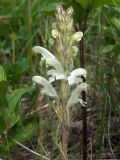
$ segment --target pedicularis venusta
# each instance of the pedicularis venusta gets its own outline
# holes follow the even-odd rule
[[[73,20],[72,16],[73,12],[73,8],[71,7],[66,10],[68,11],[64,11],[61,5],[56,6],[56,22],[53,23],[52,28],[52,34],[51,43],[53,48],[54,54],[54,55],[51,53],[46,49],[40,46],[37,46],[33,47],[33,52],[38,53],[40,53],[42,56],[40,63],[40,64],[42,68],[43,61],[46,65],[47,72],[46,74],[48,78],[49,76],[48,80],[43,77],[39,76],[33,76],[32,80],[34,84],[39,84],[41,87],[41,91],[40,89],[41,94],[44,94],[52,98],[50,100],[54,99],[53,104],[54,109],[59,119],[60,125],[60,130],[62,131],[61,140],[58,145],[59,151],[60,151],[59,158],[59,159],[64,160],[68,159],[67,153],[67,149],[69,132],[69,128],[70,124],[69,117],[70,108],[75,105],[79,103],[83,106],[85,107],[86,103],[80,98],[81,92],[87,88],[87,84],[83,82],[83,78],[80,77],[82,77],[86,78],[87,73],[85,69],[81,68],[74,69],[73,58],[77,53],[78,51],[77,44],[81,39],[83,35],[83,33],[82,32],[78,32],[74,33],[73,24]],[[56,86],[56,81],[58,82]]]

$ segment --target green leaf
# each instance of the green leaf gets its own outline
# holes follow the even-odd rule
[[[8,84],[7,81],[0,81],[0,116],[2,117],[4,113],[4,111],[6,100],[6,96],[7,88]]]
[[[5,138],[4,141],[3,141],[1,146],[0,144],[0,154],[6,155],[5,154],[9,153],[9,149],[10,149],[18,144],[15,143],[15,140],[21,142],[21,143],[25,141],[30,139],[33,135],[35,135],[38,128],[38,123],[35,117],[31,117],[33,118],[29,118],[17,123],[16,124],[12,129],[11,131],[10,129],[10,133],[8,130],[8,133],[7,142]]]
[[[2,134],[5,130],[6,127],[5,122],[3,117],[0,117],[0,134]]]
[[[3,81],[1,80],[6,81],[7,80],[5,72],[2,66],[0,64],[0,81]]]
[[[6,96],[7,88],[8,84],[7,81],[0,81],[0,133],[3,133],[6,127],[5,122],[4,112],[4,108],[5,108],[7,103],[6,100]]]
[[[106,45],[104,48],[103,46],[102,53],[107,53],[112,51],[115,47],[115,45]]]
[[[91,8],[95,8],[105,5],[116,6],[120,6],[120,0],[92,0],[91,7]]]
[[[86,8],[84,8],[78,3],[74,1],[75,2],[71,2],[71,3],[73,7],[74,11],[75,15],[74,13],[74,18],[75,22],[82,22],[85,18],[87,14],[86,10],[84,9]]]
[[[7,98],[8,106],[5,111],[6,115],[6,122],[7,128],[9,128],[13,126],[19,119],[19,113],[18,115],[19,109],[20,103],[19,105],[20,100],[24,94],[29,93],[31,93],[33,90],[33,88],[29,87],[27,88],[17,89],[11,94],[7,95]]]
[[[76,0],[76,2],[77,2],[85,9],[87,9],[89,2],[89,0]]]
[[[114,17],[114,18],[111,19],[111,21],[115,28],[119,31],[120,31],[120,19]]]
[[[39,11],[48,12],[50,12],[55,11],[56,7],[56,5],[59,3],[55,2],[52,2],[54,3],[49,3],[48,5],[44,4],[41,6]]]
[[[20,142],[23,142],[30,139],[34,134],[35,136],[38,127],[38,123],[35,117],[33,117],[28,119],[27,119],[20,123],[19,121],[17,124],[16,123],[14,130],[13,128],[13,133],[10,134],[12,135],[8,138],[16,140]],[[11,139],[9,143],[10,146],[14,145],[13,141]]]

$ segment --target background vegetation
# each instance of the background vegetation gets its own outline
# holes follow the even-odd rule
[[[45,155],[51,159],[55,159],[55,152],[57,156],[57,151],[55,144],[58,139],[56,136],[56,130],[57,124],[55,123],[56,119],[53,109],[45,106],[45,102],[44,97],[40,96],[37,90],[33,88],[31,78],[35,73],[44,74],[44,70],[41,70],[39,66],[39,57],[32,55],[32,47],[36,45],[40,45],[51,50],[49,40],[51,37],[51,28],[52,24],[55,19],[55,9],[57,2],[63,3],[64,9],[72,5],[74,9],[74,23],[76,28],[79,22],[82,31],[86,22],[84,37],[85,68],[88,72],[87,81],[89,85],[87,102],[88,100],[88,106],[87,110],[88,114],[88,154],[91,159],[120,159],[120,86],[120,56],[119,52],[120,48],[120,1],[102,0],[101,1],[95,0],[73,0],[64,1],[48,0],[20,0],[1,0],[0,5],[0,64],[2,65],[0,68],[0,158],[7,159],[21,159],[23,155],[24,159],[46,159],[39,155]],[[77,107],[73,109],[73,122],[70,130],[69,155],[72,160],[79,160],[82,156],[82,117],[81,108]],[[28,151],[20,146],[21,143],[37,153],[37,155]],[[75,68],[79,67],[79,54],[74,60]]]

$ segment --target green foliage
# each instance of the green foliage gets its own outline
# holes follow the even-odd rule
[[[4,64],[4,66],[6,73],[7,78],[9,82],[13,85],[16,85],[14,84],[20,82],[21,77],[26,73],[29,73],[30,69],[28,64],[25,58],[21,58],[14,63],[15,64],[8,63]]]
[[[112,51],[115,47],[115,45],[114,45],[110,44],[112,45],[107,45],[103,47],[102,52],[103,53],[107,53]]]
[[[17,144],[12,140],[16,140],[22,143],[23,142],[30,139],[34,134],[35,136],[38,127],[38,123],[35,117],[31,117],[33,118],[29,118],[17,123],[14,127],[13,126],[12,132],[9,136],[9,144],[11,147],[15,145]]]
[[[6,81],[7,80],[5,72],[2,66],[0,64],[0,81]]]
[[[120,1],[118,0],[99,0],[101,1],[96,0],[92,0],[91,6],[92,8],[96,8],[104,5],[116,6],[120,6]]]
[[[2,66],[0,66],[0,74],[1,72],[0,79],[0,133],[2,137],[2,141],[0,145],[1,150],[0,151],[1,154],[6,154],[13,145],[14,144],[13,139],[15,139],[21,142],[22,142],[29,139],[30,137],[34,135],[37,128],[37,123],[36,119],[31,117],[28,119],[23,119],[20,113],[21,103],[20,104],[20,99],[25,95],[31,95],[32,91],[33,93],[33,88],[29,87],[18,89],[14,90],[12,93],[8,94],[7,93],[8,83],[6,80],[6,76],[4,70]],[[12,131],[12,135],[10,137],[10,134]],[[10,133],[9,132],[10,130]]]
[[[76,2],[77,2],[85,9],[88,7],[89,1],[90,0],[76,0]]]
[[[15,126],[15,123],[19,120],[20,116],[20,111],[19,113],[20,107],[20,100],[24,94],[25,95],[26,93],[30,93],[34,90],[31,88],[20,88],[22,89],[17,89],[15,90],[10,94],[6,96],[7,101],[8,105],[9,106],[5,108],[5,111],[6,115],[5,113],[6,124],[6,128],[8,129],[12,127],[14,124]]]
[[[0,133],[3,133],[4,132],[6,127],[4,113],[4,109],[6,102],[6,95],[7,87],[8,85],[6,81],[0,81]]]
[[[26,94],[33,92],[33,89],[31,88],[23,88],[13,91],[13,93],[6,95],[6,87],[5,83],[0,83],[0,91],[2,94],[2,98],[0,97],[2,101],[0,101],[2,105],[5,105],[2,107],[3,111],[0,117],[0,132],[3,136],[2,144],[0,146],[1,150],[1,154],[5,154],[10,151],[8,150],[16,144],[13,141],[13,139],[23,142],[27,140],[33,136],[36,132],[37,127],[38,127],[36,119],[31,117],[30,119],[28,116],[28,119],[23,119],[20,114],[20,99]],[[7,136],[7,140],[6,138]]]

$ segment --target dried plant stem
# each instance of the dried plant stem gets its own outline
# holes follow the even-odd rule
[[[51,160],[45,156],[42,155],[36,152],[35,152],[22,144],[16,140],[14,138],[13,140],[14,142],[18,144],[18,145],[22,147],[28,151],[36,155],[37,156],[44,158],[46,160]]]

